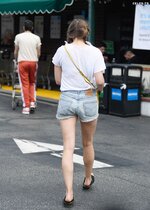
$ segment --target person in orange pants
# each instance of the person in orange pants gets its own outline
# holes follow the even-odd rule
[[[36,89],[35,85],[36,81],[36,76],[37,70],[36,72],[37,66],[36,62],[21,61],[23,62],[19,62],[19,69],[20,81],[22,93],[23,105],[25,107],[30,107],[30,112],[33,112],[35,107],[36,95]]]
[[[14,56],[18,63],[21,88],[22,97],[23,103],[23,108],[22,113],[25,114],[33,113],[35,108],[36,96],[36,87],[35,89],[36,77],[37,71],[38,61],[41,51],[41,42],[40,37],[32,33],[33,27],[33,22],[29,20],[25,20],[24,27],[23,26],[24,32],[17,35],[16,34],[15,41],[14,40],[15,45]]]

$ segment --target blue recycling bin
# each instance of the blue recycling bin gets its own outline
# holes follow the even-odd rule
[[[110,114],[123,117],[134,116],[139,116],[141,112],[141,88],[142,74],[143,70],[141,66],[129,65],[121,65],[117,64],[119,65],[112,65],[110,69],[110,73],[109,94],[109,114]]]

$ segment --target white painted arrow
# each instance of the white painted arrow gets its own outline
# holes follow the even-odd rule
[[[29,140],[21,139],[13,138],[13,139],[19,148],[22,152],[22,153],[26,154],[24,153],[35,153],[44,152],[48,151],[53,152],[63,151],[63,146],[61,145],[52,144],[40,142]],[[80,148],[76,148],[74,149],[78,149]]]
[[[19,148],[24,154],[31,153],[47,152],[49,151],[52,156],[55,156],[61,158],[62,156],[63,146],[61,145],[52,144],[40,142],[29,140],[13,138],[13,139]],[[94,161],[93,168],[99,168],[112,167],[114,166],[95,160]],[[73,162],[76,163],[81,164],[79,165],[84,165],[83,161],[83,157],[79,155],[75,154],[73,156]],[[81,148],[75,148],[75,150],[79,149]],[[56,152],[61,152],[59,153],[54,153]]]
[[[113,166],[96,160],[94,160],[93,168],[104,168],[113,167]],[[82,156],[75,154],[73,156],[73,162],[76,163],[81,164],[79,165],[84,165],[83,158]],[[59,153],[52,153],[51,155],[58,157],[62,158],[60,157],[62,157],[62,153],[58,154]]]

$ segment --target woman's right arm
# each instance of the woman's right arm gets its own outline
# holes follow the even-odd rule
[[[55,81],[57,85],[61,85],[61,81],[62,71],[61,67],[54,65],[54,73]]]

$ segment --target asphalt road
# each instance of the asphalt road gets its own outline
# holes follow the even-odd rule
[[[11,107],[11,96],[0,95],[0,210],[63,210],[62,202],[65,192],[61,168],[61,158],[52,155],[53,152],[50,150],[44,151],[45,145],[42,152],[33,152],[23,153],[14,140],[14,138],[27,144],[27,150],[32,148],[27,142],[34,144],[39,151],[43,146],[35,145],[39,142],[58,145],[62,145],[62,141],[59,123],[55,117],[57,105],[45,103],[38,103],[38,107],[35,114],[27,116],[21,115],[21,106],[13,111]],[[83,166],[79,164],[75,163],[74,181],[74,190],[75,204],[72,210],[150,210],[150,118],[146,117],[136,117],[124,118],[108,115],[100,115],[95,138],[95,159],[104,163],[112,165],[112,167],[100,168],[94,169],[95,179],[95,183],[89,192],[82,191],[82,184],[84,176]],[[78,122],[76,136],[76,147],[81,148],[75,151],[75,154],[82,155],[81,135]]]

